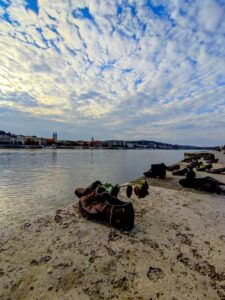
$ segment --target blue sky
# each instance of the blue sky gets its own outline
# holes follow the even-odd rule
[[[93,0],[89,1],[77,0],[0,0],[0,129],[19,133],[49,136],[56,130],[60,138],[77,139],[90,139],[92,135],[97,139],[145,139],[184,144],[207,145],[225,144],[225,0],[167,0],[109,1]]]

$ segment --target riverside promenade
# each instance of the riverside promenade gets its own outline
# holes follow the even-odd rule
[[[152,299],[173,300],[200,299],[217,300],[225,299],[225,197],[218,195],[184,189],[176,186],[168,174],[168,181],[150,184],[149,195],[143,199],[139,199],[133,194],[131,198],[135,212],[135,228],[130,234],[124,234],[117,230],[111,235],[109,227],[86,220],[80,216],[76,198],[73,206],[62,209],[45,216],[41,216],[14,227],[2,230],[0,234],[0,299],[75,299],[82,300],[91,299],[147,300]],[[214,153],[225,166],[225,157],[224,153]],[[126,200],[125,187],[122,187],[118,198]],[[224,180],[225,175],[214,175],[219,176],[219,180]]]

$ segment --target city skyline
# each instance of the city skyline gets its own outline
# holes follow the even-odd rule
[[[48,136],[55,130],[65,139],[88,140],[92,135],[98,140],[114,139],[129,140],[153,140],[175,144],[203,145],[212,146],[224,144],[225,136],[225,3],[219,0],[192,1],[188,0],[160,1],[155,0],[137,1],[85,1],[59,0],[55,2],[48,0],[0,0],[0,51],[1,55],[0,74],[0,129],[28,135]]]
[[[96,140],[93,135],[87,139],[75,139],[77,138],[66,139],[61,136],[61,138],[58,138],[58,132],[54,131],[47,136],[39,136],[35,134],[27,135],[23,133],[8,132],[4,130],[0,130],[0,146],[2,145],[3,148],[8,146],[14,145],[15,147],[19,145],[27,145],[36,144],[45,146],[54,145],[54,144],[60,147],[63,146],[87,146],[100,148],[103,147],[111,147],[134,148],[147,148],[151,149],[155,148],[168,149],[204,149],[208,148],[221,149],[225,147],[223,144],[210,146],[206,145],[199,145],[201,146],[186,144],[171,143],[168,141],[162,141],[147,139],[129,139],[131,140],[123,139],[112,139],[109,137],[104,140]]]

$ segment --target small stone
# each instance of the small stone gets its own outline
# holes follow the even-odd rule
[[[55,215],[54,219],[56,223],[61,223],[62,221],[62,217],[59,215]]]
[[[90,263],[93,263],[95,259],[94,257],[90,257],[89,260]]]
[[[34,259],[30,262],[31,263],[29,264],[33,266],[38,265],[38,261],[35,259]]]
[[[53,269],[51,268],[50,268],[47,270],[48,274],[52,274],[53,273]]]
[[[48,289],[48,291],[52,290],[53,288],[53,286],[50,286]]]
[[[40,259],[40,263],[45,263],[49,261],[50,259],[51,261],[51,256],[45,256]]]

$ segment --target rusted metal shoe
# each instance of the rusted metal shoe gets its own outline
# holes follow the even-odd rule
[[[75,193],[78,198],[80,198],[89,194],[95,190],[98,186],[102,184],[100,181],[96,181],[94,182],[89,186],[86,188],[80,188],[80,187],[75,189]]]
[[[153,164],[151,165],[151,169],[149,170],[150,171],[144,172],[144,176],[146,177],[155,178],[165,179],[167,166],[163,163],[159,164]]]
[[[80,198],[79,205],[80,210],[83,216],[89,219],[96,220],[107,224],[113,227],[120,229],[124,231],[129,231],[133,229],[134,225],[134,211],[133,206],[131,202],[124,202],[113,196],[107,193],[98,193],[98,189],[97,189],[87,195]]]

